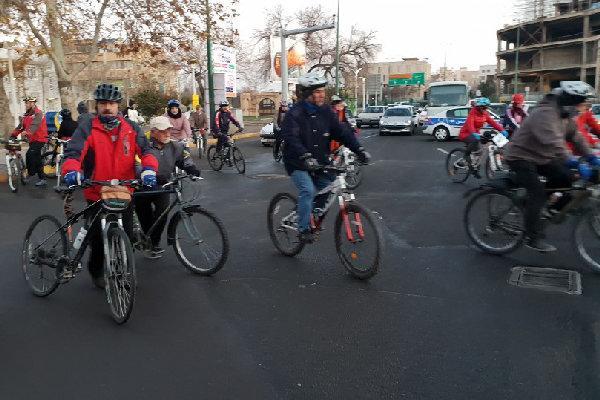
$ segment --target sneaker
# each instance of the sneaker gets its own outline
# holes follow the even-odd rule
[[[314,243],[314,235],[310,230],[308,231],[304,231],[300,232],[299,238],[302,243],[309,244]]]
[[[535,239],[531,238],[526,241],[526,246],[536,251],[545,253],[546,252],[552,252],[558,250],[553,245],[549,244],[538,238]]]
[[[37,187],[44,187],[48,184],[47,183],[45,179],[41,179],[34,185]]]

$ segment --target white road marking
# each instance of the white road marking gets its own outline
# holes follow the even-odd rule
[[[437,148],[437,150],[445,154],[449,154],[449,152],[441,148]]]

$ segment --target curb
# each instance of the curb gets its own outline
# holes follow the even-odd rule
[[[258,133],[243,133],[234,135],[235,140],[247,139],[256,138],[260,136],[260,134]],[[217,139],[211,138],[212,139],[208,139],[207,143],[210,145],[211,144],[215,144],[217,143]]]

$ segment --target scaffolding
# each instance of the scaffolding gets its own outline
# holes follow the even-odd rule
[[[516,0],[514,10],[513,17],[514,23],[521,23],[566,14],[572,12],[582,11],[600,7],[600,0]]]

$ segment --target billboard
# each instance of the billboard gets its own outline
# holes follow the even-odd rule
[[[224,74],[224,88],[226,97],[235,97],[237,90],[236,84],[237,74],[237,63],[236,59],[237,53],[234,48],[225,46],[218,44],[212,44],[213,56],[213,73],[217,74],[219,73]]]
[[[425,73],[421,72],[416,73],[396,74],[392,74],[389,76],[388,85],[389,87],[400,86],[406,86],[425,85]]]
[[[303,72],[304,67],[306,64],[306,49],[303,41],[291,37],[286,38],[288,70],[289,77],[299,77]],[[271,76],[271,80],[275,81],[281,78],[281,38],[278,36],[271,36],[270,44]]]

